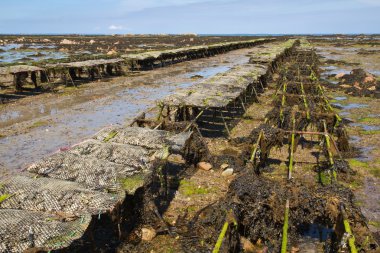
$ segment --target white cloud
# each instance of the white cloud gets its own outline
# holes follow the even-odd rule
[[[123,30],[124,29],[122,25],[111,25],[107,28],[110,30]]]

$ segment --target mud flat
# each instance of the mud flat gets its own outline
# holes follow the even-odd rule
[[[67,36],[0,36],[0,64],[6,64],[18,62],[27,63],[40,60],[45,61],[72,61],[82,59],[90,59],[96,56],[117,55],[142,52],[149,50],[171,50],[183,47],[200,46],[213,44],[257,39],[259,37],[253,36],[198,36],[193,33],[188,35],[151,35],[99,36],[81,36],[77,35]]]
[[[91,139],[74,146],[64,151],[59,152],[29,166],[26,174],[17,176],[1,177],[1,197],[1,251],[8,252],[18,252],[33,248],[37,250],[46,251],[70,248],[74,250],[90,250],[91,246],[96,244],[97,237],[95,229],[101,224],[93,225],[100,220],[108,224],[108,238],[112,241],[112,234],[116,237],[122,234],[123,218],[132,219],[136,214],[125,217],[121,215],[130,208],[127,199],[133,198],[138,189],[142,190],[146,186],[151,186],[158,176],[159,188],[163,185],[164,168],[171,154],[177,154],[188,158],[189,162],[195,162],[201,157],[192,140],[196,141],[190,132],[175,134],[160,130],[152,130],[145,128],[128,127],[130,128],[108,128],[101,131]],[[146,203],[154,206],[153,192],[145,192],[148,198]],[[151,209],[152,214],[158,211]],[[85,245],[90,242],[90,246]]]
[[[150,51],[141,53],[120,55],[121,59],[111,55],[107,56],[94,57],[95,59],[80,61],[50,63],[40,62],[32,62],[36,66],[22,65],[11,65],[4,67],[0,67],[0,79],[4,85],[11,80],[16,92],[22,92],[24,86],[33,83],[35,90],[40,90],[39,84],[45,89],[53,89],[56,83],[62,83],[69,85],[77,86],[77,83],[86,80],[93,80],[105,77],[110,77],[116,75],[123,75],[126,71],[154,69],[156,67],[161,67],[179,62],[208,57],[234,50],[256,46],[265,43],[273,41],[273,39],[256,39],[254,40],[240,41],[220,43],[201,46],[185,47],[172,50]],[[8,91],[4,95],[12,98],[12,93]],[[2,103],[7,100],[2,98]],[[86,74],[87,78],[83,77]]]
[[[173,189],[175,196],[164,216],[177,234],[176,238],[161,234],[151,241],[142,241],[136,247],[126,242],[119,252],[149,251],[162,252],[169,251],[208,252],[220,247],[220,251],[278,251],[285,246],[289,251],[312,252],[336,252],[340,246],[343,251],[351,252],[359,249],[368,252],[377,252],[376,234],[370,232],[368,220],[364,218],[351,187],[360,177],[359,172],[351,167],[343,157],[352,157],[352,147],[348,141],[347,128],[342,119],[330,105],[324,89],[319,84],[318,57],[307,42],[302,42],[301,48],[288,57],[273,76],[275,82],[268,82],[269,89],[259,95],[259,105],[256,99],[250,100],[255,103],[245,109],[239,108],[243,113],[238,123],[229,132],[221,120],[219,131],[223,131],[231,140],[220,138],[206,138],[211,154],[215,156],[209,160],[214,168],[209,171],[197,170],[186,173],[178,188]],[[210,118],[202,118],[195,114],[178,112],[181,117],[172,117],[172,120],[190,119],[192,114],[200,127],[205,120],[211,122]],[[159,225],[143,224],[143,228],[156,229],[160,232]],[[346,233],[352,233],[356,242],[348,242]],[[225,171],[233,168],[235,172],[227,177]],[[218,121],[219,114],[214,114],[214,120]],[[235,123],[230,120],[226,125],[230,126]],[[218,236],[225,239],[218,241]],[[179,98],[185,96],[179,93]],[[344,223],[350,227],[343,227]]]
[[[60,148],[72,145],[92,135],[102,128],[111,124],[123,124],[134,118],[136,114],[155,106],[156,100],[161,99],[179,89],[190,87],[195,84],[218,73],[222,73],[239,64],[247,63],[249,59],[247,55],[251,49],[241,49],[224,54],[204,59],[199,59],[185,62],[163,68],[131,74],[126,77],[116,77],[100,82],[84,84],[76,88],[70,88],[60,87],[56,93],[39,94],[38,99],[34,96],[28,96],[1,107],[0,126],[2,126],[0,152],[3,159],[0,163],[4,168],[17,169]]]
[[[340,38],[320,39],[313,40],[313,45],[315,45],[318,52],[322,57],[323,69],[322,75],[328,82],[328,94],[332,101],[337,106],[339,114],[348,119],[350,123],[346,127],[352,139],[352,145],[357,149],[358,154],[348,160],[353,169],[358,170],[358,179],[353,183],[348,185],[354,192],[357,198],[357,203],[368,220],[369,227],[379,242],[379,203],[378,199],[380,190],[378,186],[379,184],[379,134],[377,130],[379,126],[377,118],[379,114],[378,100],[379,84],[379,65],[380,59],[378,37],[374,36],[352,37],[349,36]]]
[[[21,176],[5,175],[2,179],[2,198],[1,207],[5,217],[14,215],[16,219],[2,219],[2,250],[13,252],[30,248],[38,249],[43,251],[65,249],[73,250],[86,248],[89,242],[93,247],[97,240],[95,235],[100,225],[96,220],[109,223],[110,231],[116,231],[115,237],[129,234],[130,230],[136,225],[140,224],[139,220],[146,222],[158,220],[165,224],[155,203],[155,197],[167,197],[168,191],[168,173],[169,165],[173,160],[172,155],[179,156],[185,163],[194,164],[207,158],[207,150],[204,146],[194,121],[182,124],[172,123],[167,120],[163,121],[157,126],[151,129],[149,120],[145,120],[145,113],[132,120],[131,127],[110,127],[99,132],[92,139],[61,150],[27,167],[28,172]],[[123,203],[131,198],[135,200],[134,205],[139,205],[141,209],[131,215],[123,216]],[[84,191],[78,196],[74,194],[61,202],[63,192],[67,192],[69,188],[76,189],[78,193]],[[282,48],[273,57],[272,62],[284,51],[292,48],[294,42],[283,43]],[[43,220],[56,220],[51,225],[28,219],[28,215],[39,217]],[[39,205],[33,205],[33,199],[39,198],[39,192],[48,191],[50,195],[39,200]],[[131,221],[123,224],[133,225],[125,231],[122,228],[124,219]],[[49,186],[61,184],[60,191],[53,191]],[[22,223],[30,229],[18,233]],[[252,83],[257,81],[258,76],[253,79],[246,79]],[[100,202],[93,203],[96,193]],[[50,230],[55,228],[58,232],[53,234]],[[26,203],[20,202],[17,198],[22,198]],[[108,232],[110,241],[113,233]],[[236,88],[240,88],[239,83],[235,83]],[[143,198],[139,202],[134,198]],[[82,230],[73,229],[79,226]],[[139,127],[132,127],[135,123]],[[91,242],[88,238],[95,238]],[[143,207],[138,203],[144,203]],[[253,73],[253,69],[248,70]],[[168,130],[158,130],[160,128]]]
[[[155,108],[139,115],[126,124],[106,128],[89,139],[76,145],[65,148],[27,167],[25,174],[5,176],[2,181],[0,206],[6,217],[16,217],[2,221],[2,226],[8,230],[0,236],[6,241],[2,246],[17,251],[18,247],[71,252],[87,250],[102,252],[335,252],[377,252],[379,248],[376,226],[378,192],[376,186],[377,162],[371,159],[377,146],[371,148],[369,144],[376,142],[376,98],[362,93],[348,93],[325,82],[320,67],[323,63],[311,44],[304,39],[274,42],[244,51],[245,59],[232,64],[226,69],[218,69],[206,78],[199,78],[199,73],[188,74],[180,80],[197,79],[196,83],[185,85],[159,102]],[[58,233],[35,233],[43,228],[49,231],[55,228]],[[38,217],[46,222],[38,223],[28,216]],[[27,220],[29,231],[19,229]],[[39,192],[46,192],[47,198],[41,199]],[[60,190],[52,190],[55,184],[61,185]],[[40,205],[33,205],[33,199],[38,199]],[[62,201],[67,190],[67,201]]]

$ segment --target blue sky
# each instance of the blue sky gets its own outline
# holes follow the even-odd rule
[[[211,33],[274,33],[278,34],[293,33],[380,33],[380,0],[227,0],[8,0],[0,0],[0,33],[88,33],[92,34],[159,33],[196,33],[200,34]]]

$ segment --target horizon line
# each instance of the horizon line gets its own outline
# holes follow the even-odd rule
[[[129,36],[138,35],[145,35],[166,36],[187,36],[191,35],[198,36],[307,36],[305,35],[313,36],[336,35],[380,35],[380,33],[198,33],[200,34],[194,33],[3,33],[5,34],[0,33],[0,36],[42,36],[46,35],[55,36],[69,35],[90,36],[92,35],[97,36],[110,36],[131,35]]]

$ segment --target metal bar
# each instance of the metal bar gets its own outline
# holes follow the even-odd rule
[[[237,226],[237,222],[234,217],[232,213],[232,210],[230,210],[227,214],[226,220],[219,235],[216,243],[212,252],[213,253],[219,253],[221,247],[226,234],[230,224],[232,223],[236,228]]]
[[[287,199],[286,202],[285,210],[284,221],[282,237],[281,253],[287,253],[287,249],[288,235],[288,230],[289,212],[289,199]]]
[[[185,132],[188,131],[192,124],[195,123],[197,122],[195,121],[197,121],[200,116],[201,118],[201,115],[205,112],[203,111],[207,109],[203,109],[192,121],[191,123],[187,125],[187,127],[181,132]]]
[[[73,86],[77,87],[76,86],[68,70],[67,71],[65,74],[67,74],[69,77],[73,85]]]
[[[152,130],[156,130],[160,127],[161,127],[164,122],[162,121]]]
[[[274,98],[276,98],[279,93],[279,92],[283,87],[284,83],[282,83],[278,89],[277,87],[275,94],[274,93]]]
[[[212,252],[213,253],[219,253],[220,249],[222,245],[223,240],[227,231],[229,226],[229,222],[227,221],[226,221],[223,226],[220,234],[219,235],[218,239]]]
[[[306,112],[307,120],[310,120],[310,113],[306,98],[303,84],[301,81],[301,91],[304,96],[303,97],[303,101],[305,106]]]
[[[102,73],[101,75],[101,70],[99,66],[95,67],[97,68],[100,78],[103,78]]]
[[[300,131],[292,131],[284,130],[285,133],[291,133],[302,134],[317,135],[323,135],[326,133],[320,132],[316,132]]]
[[[281,123],[283,122],[284,118],[283,111],[283,107],[284,107],[286,102],[286,98],[284,94],[282,97],[280,112],[280,117]],[[283,92],[286,93],[287,88],[287,84],[285,83],[284,82],[283,88]]]
[[[159,109],[159,113],[156,120],[160,120],[161,118],[164,107],[163,105],[159,105],[160,111]]]
[[[158,168],[158,173],[160,181],[160,185],[165,189],[165,196],[167,196],[167,184],[166,171],[164,172],[163,170],[165,169],[167,162],[168,158],[170,155],[169,147],[165,146],[162,151],[162,154],[160,160],[161,165]]]
[[[260,78],[259,82],[263,91],[264,91],[264,87],[262,83],[262,80]]]
[[[292,133],[306,135],[326,135],[326,133],[322,132],[318,132],[302,131],[293,131],[283,130],[283,132],[288,133]],[[329,135],[330,140],[337,152],[340,157],[342,157],[340,152],[338,148],[336,143],[331,135],[332,134],[327,133],[328,137]]]
[[[326,121],[324,119],[323,121],[324,129],[325,133],[324,135],[326,143],[327,153],[328,151],[329,161],[332,168],[333,168],[334,164],[334,161],[333,156],[331,151],[330,138],[327,131]],[[336,179],[337,177],[335,169],[333,169],[333,176],[336,181]]]
[[[253,151],[251,155],[250,161],[254,161],[255,156],[260,142],[262,137],[264,137],[264,133],[263,130],[261,130],[259,136],[255,145]]]
[[[48,74],[46,70],[44,70],[48,83],[50,83],[50,79]]]
[[[293,164],[294,152],[295,135],[294,131],[291,136],[291,144],[290,149],[289,162],[288,179],[289,181],[292,177]],[[295,128],[295,119],[293,115],[293,131]]]
[[[347,218],[347,215],[344,208],[343,204],[342,203],[340,207],[343,219],[343,223],[345,231],[349,236],[348,238],[348,242],[350,250],[351,253],[356,253],[358,252],[355,245],[355,238],[351,230],[349,222]]]
[[[246,107],[245,109],[244,103],[241,97],[239,97],[240,101],[241,101],[242,107],[244,111],[245,113],[246,111]]]
[[[222,119],[228,134],[229,137],[231,134],[227,124],[223,116],[223,113],[221,112],[220,111]]]
[[[258,95],[256,90],[254,86],[252,87],[255,94],[255,96],[258,102],[259,102]]]

